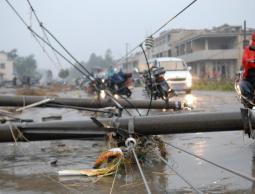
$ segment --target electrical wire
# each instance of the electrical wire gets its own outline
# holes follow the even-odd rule
[[[231,173],[243,178],[252,182],[255,183],[255,178],[244,174],[235,170],[230,169],[221,165],[204,158],[201,157],[195,154],[185,150],[170,143],[164,141],[165,144],[170,146],[176,149],[185,153],[194,157],[202,160],[208,163],[212,164],[212,165],[224,170]]]
[[[44,35],[46,40],[50,45],[51,43],[47,35],[44,30],[41,26],[41,22],[42,23],[39,19],[38,15],[36,14],[35,10],[32,5],[30,1],[31,0],[27,0],[28,3],[30,7],[32,13],[31,16],[32,18],[32,14],[34,15]],[[56,59],[57,63],[61,69],[62,68],[63,68],[57,55],[55,51],[52,49],[54,55]]]
[[[121,99],[122,98],[124,100],[130,105],[134,108],[140,117],[142,116],[140,112],[136,106],[129,100],[123,96],[121,95],[119,95]]]
[[[6,2],[14,12],[21,21],[28,29],[28,30],[43,42],[48,46],[51,48],[60,56],[66,61],[70,64],[83,75],[87,77],[90,81],[93,81],[93,79],[89,76],[86,74],[74,64],[66,57],[61,53],[53,46],[50,44],[45,40],[29,26],[18,12],[9,1],[10,0],[5,0]]]
[[[83,70],[85,70],[88,75],[92,77],[93,77],[92,73],[88,71],[88,69],[86,68],[73,56],[63,45],[48,29],[41,23],[41,27],[57,42],[65,51],[77,64],[81,66]]]
[[[166,26],[172,21],[176,18],[191,6],[198,0],[193,0],[192,2],[185,7],[179,12],[165,23],[154,32],[148,37],[153,36]]]
[[[52,103],[47,103],[46,106],[55,107],[64,108],[68,108],[78,110],[82,110],[92,112],[106,113],[110,114],[110,113],[114,114],[115,113],[110,110],[106,111],[108,110],[102,110],[98,109],[88,108],[78,106],[74,106],[68,105],[61,103],[54,102]]]
[[[153,85],[152,80],[151,71],[149,66],[149,62],[148,61],[147,56],[144,49],[142,43],[140,46],[142,50],[145,57],[147,66],[150,79],[151,88],[150,89],[150,101],[148,109],[146,115],[147,117],[149,114],[149,112],[151,108],[153,95],[151,94],[153,93],[152,89]]]
[[[150,35],[147,37],[152,37],[161,30],[167,25],[181,14],[195,3],[198,0],[194,0],[186,6],[180,11],[166,22],[156,30]],[[126,54],[126,55],[122,57],[118,60],[117,60],[116,64],[120,63],[123,59],[124,60],[132,53],[138,48],[142,46],[145,41],[144,39],[143,41],[136,46],[127,53]],[[146,114],[147,115],[149,114],[150,108],[148,108],[148,110]],[[151,100],[152,102],[152,94],[151,96]],[[151,101],[150,103],[149,107],[151,106]]]
[[[142,169],[139,162],[138,158],[134,149],[135,148],[132,148],[132,152],[134,156],[136,162],[141,175],[146,189],[148,194],[151,194],[150,187],[149,189],[148,183],[146,179]]]
[[[182,175],[169,164],[163,157],[158,154],[157,153],[157,157],[159,157],[159,159],[165,163],[173,172],[177,175],[186,183],[195,191],[196,191],[196,193],[200,194],[204,193],[202,192],[198,189],[186,178]]]
[[[166,26],[172,21],[176,18],[186,10],[194,4],[197,0],[194,0],[186,6],[180,11],[166,22],[156,30],[150,35],[147,37],[152,37]],[[123,60],[125,59],[138,48],[141,47],[139,46],[145,42],[145,40],[144,40],[128,52],[125,56],[121,57],[118,61],[118,63]]]
[[[57,67],[55,62],[44,47],[41,43],[39,39],[32,33],[31,33],[35,40],[38,44],[47,57],[52,63],[53,64],[58,68],[58,65]]]
[[[86,74],[62,54],[54,47],[49,42],[44,39],[31,28],[25,21],[22,17],[12,5],[9,1],[10,0],[5,0],[19,18],[23,23],[29,30],[33,35],[41,40],[48,46],[52,49],[65,60],[70,64],[83,75],[87,77],[89,80],[93,82],[93,75],[76,59],[63,45],[42,23],[39,19],[39,17],[37,16],[31,3],[29,0],[27,0],[30,6],[30,7],[34,14],[40,26],[43,30],[45,33],[45,31],[62,47],[65,51],[77,64],[81,66],[83,70],[85,70],[87,74]],[[126,101],[135,108],[139,115],[141,116],[141,115],[137,108],[127,99],[120,95],[120,97]],[[97,91],[99,91],[99,89],[95,86],[94,86]],[[128,114],[130,115],[129,111],[125,109]],[[111,95],[110,98],[113,98]]]
[[[88,75],[86,74],[82,71],[75,65],[62,54],[56,49],[48,42],[44,39],[31,28],[25,21],[17,11],[8,0],[5,0],[6,2],[11,8],[18,17],[22,22],[28,29],[30,32],[46,44],[51,48],[59,55],[69,63],[81,73],[87,77],[92,81],[94,81],[89,75],[93,76],[75,57],[61,44],[58,40],[48,29],[44,27],[42,23],[40,23],[40,26],[56,41],[66,52],[71,58],[85,70]],[[151,192],[149,188],[141,167],[138,160],[137,156],[133,148],[133,153],[137,163],[139,169],[142,177],[144,181],[145,186],[148,193],[149,194],[151,194]],[[117,101],[112,95],[108,95],[112,98]],[[131,116],[132,114],[127,111],[127,109],[125,109]],[[32,7],[31,5],[31,9],[33,9]],[[98,90],[97,87],[96,90]],[[39,22],[39,19],[38,20]]]
[[[46,33],[48,33],[61,47],[76,63],[82,67],[82,69],[86,71],[86,73],[92,77],[93,77],[92,73],[87,70],[71,53],[72,52],[69,52],[65,46],[56,38],[56,36],[52,35],[54,34],[50,32],[49,29],[47,29],[39,19],[39,18],[35,12],[35,11],[30,1],[28,0],[27,1],[38,23],[40,27],[43,31],[47,38],[47,42],[48,40],[49,42],[48,37]]]

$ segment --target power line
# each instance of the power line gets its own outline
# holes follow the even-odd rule
[[[144,49],[142,43],[140,46],[143,52],[144,56],[145,57],[147,66],[150,79],[151,90],[150,91],[150,101],[146,115],[147,117],[149,114],[149,112],[151,108],[152,101],[153,95],[153,90],[152,88],[153,86],[151,72],[149,65],[149,63],[147,57],[147,56]]]
[[[190,3],[175,15],[166,22],[156,30],[150,35],[147,37],[151,37],[157,33],[167,25],[181,14],[196,2],[198,0],[194,0]],[[125,56],[122,57],[118,60],[117,60],[116,64],[127,58],[128,58],[129,55],[134,52],[137,48],[141,47],[143,50],[142,46],[145,41],[144,39],[143,41],[136,46],[128,52],[127,52]],[[150,110],[150,106],[151,106],[150,104],[146,115],[148,115]],[[151,96],[151,100],[152,102],[152,94]],[[149,103],[151,104],[151,102]],[[144,50],[143,51],[144,53]],[[146,55],[145,56],[146,58]]]
[[[132,148],[132,152],[134,156],[136,162],[141,175],[144,183],[145,184],[145,188],[146,188],[148,194],[151,194],[150,187],[149,189],[148,183],[146,179],[142,169],[139,162],[138,158],[134,149],[135,148]]]
[[[56,36],[52,35],[54,34],[50,32],[49,29],[47,29],[39,19],[39,18],[34,9],[30,1],[28,0],[27,1],[38,23],[43,32],[46,37],[46,41],[47,39],[48,43],[50,43],[48,37],[46,33],[48,33],[61,47],[77,64],[81,66],[83,70],[85,70],[88,74],[89,75],[93,77],[93,75],[78,61],[67,49],[56,37]]]
[[[23,18],[13,6],[9,1],[10,0],[5,0],[6,2],[14,12],[16,15],[21,21],[28,29],[28,30],[43,42],[48,46],[51,48],[59,55],[70,64],[83,75],[85,76],[92,81],[93,81],[92,78],[91,78],[80,69],[68,59],[53,46],[50,44],[37,33],[27,24]]]
[[[42,50],[48,58],[52,63],[53,64],[58,68],[58,66],[56,66],[56,64],[45,48],[41,43],[39,39],[32,33],[31,33],[35,40],[38,44]]]
[[[39,19],[39,18],[36,13],[35,10],[30,2],[30,0],[27,0],[28,3],[31,10],[30,22],[32,19],[32,14],[34,15],[38,23],[38,24],[40,27],[44,36],[45,36],[46,41],[50,44],[51,44],[51,43],[47,35],[41,26],[41,22],[42,23]],[[56,59],[57,63],[60,68],[63,68],[55,51],[52,49],[54,55]],[[55,63],[51,58],[51,60],[55,65]],[[32,25],[32,21],[31,24],[29,25]]]
[[[151,37],[153,36],[161,30],[166,26],[172,21],[185,11],[194,4],[197,0],[194,0],[186,6],[180,11],[166,22],[156,30],[150,35],[147,37]],[[146,41],[144,40],[128,52],[125,56],[121,57],[118,61],[119,62],[126,58],[138,48]]]
[[[193,185],[189,180],[182,175],[169,164],[163,157],[158,154],[157,153],[157,157],[159,157],[159,159],[165,163],[173,172],[177,175],[186,183],[195,191],[197,192],[195,193],[201,194],[203,193],[194,186]]]
[[[183,9],[170,19],[164,24],[160,27],[154,32],[148,37],[155,35],[157,33],[167,25],[181,14],[186,10],[198,0],[193,0],[192,2],[185,7]]]
[[[202,160],[208,163],[212,164],[212,165],[229,172],[245,179],[250,181],[254,183],[255,182],[255,178],[253,177],[251,177],[235,170],[233,170],[218,164],[207,159],[201,157],[183,149],[172,144],[164,141],[164,143],[176,149],[185,153],[194,157]]]

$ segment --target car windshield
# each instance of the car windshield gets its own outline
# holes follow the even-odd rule
[[[183,61],[161,61],[160,63],[160,67],[164,67],[165,70],[172,71],[181,70],[185,70],[187,69],[186,66]]]

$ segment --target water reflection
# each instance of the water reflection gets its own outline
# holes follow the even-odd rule
[[[203,155],[205,151],[206,146],[207,148],[207,142],[206,140],[203,140],[195,142],[193,146],[192,147],[194,153],[199,156],[203,156]]]
[[[193,152],[194,154],[202,157],[204,154],[205,150],[207,146],[207,142],[206,140],[202,140],[202,141],[195,142],[193,146],[192,145]],[[198,158],[194,159],[196,160],[198,165],[202,165],[203,163],[204,162],[200,159]]]
[[[255,145],[252,145],[253,154],[252,159],[252,165],[251,163],[252,167],[251,168],[252,172],[250,173],[252,173],[252,177],[255,177]],[[251,193],[255,193],[255,183],[253,182],[251,189]]]

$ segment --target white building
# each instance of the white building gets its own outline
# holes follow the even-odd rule
[[[14,75],[14,61],[10,59],[9,59],[7,54],[3,52],[0,52],[0,79],[1,81],[5,80],[10,81],[13,79]]]

